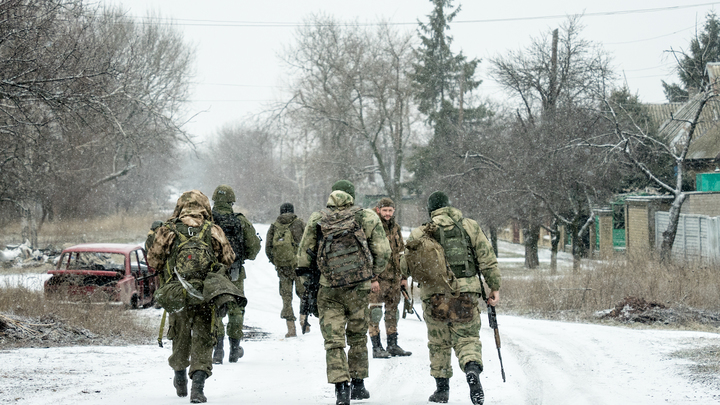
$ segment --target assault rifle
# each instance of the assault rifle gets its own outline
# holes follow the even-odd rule
[[[418,319],[422,322],[422,320],[416,310],[414,309],[413,302],[410,298],[406,288],[403,286],[401,286],[401,292],[403,296],[404,300],[403,307],[403,319],[405,318],[407,313],[414,314],[416,315]]]
[[[317,267],[317,254],[308,248],[306,251],[311,256],[311,264],[309,268],[300,268],[296,269],[296,275],[305,278],[303,285],[305,286],[305,291],[301,299],[300,312],[301,315],[305,315],[304,321],[301,325],[301,329],[303,334],[307,333],[310,325],[307,318],[311,315],[319,318],[317,303],[317,296],[319,288],[319,281],[320,273]]]

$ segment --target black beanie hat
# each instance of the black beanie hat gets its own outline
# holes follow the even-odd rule
[[[354,184],[347,180],[340,180],[335,183],[334,183],[332,187],[332,191],[340,190],[345,192],[352,196],[354,200],[355,198],[355,189]]]
[[[280,214],[289,213],[294,213],[294,208],[293,204],[289,203],[283,203],[280,207]]]
[[[449,206],[449,201],[448,196],[444,193],[440,191],[436,191],[429,196],[427,205],[428,209],[428,213],[430,214],[434,211],[440,208]]]

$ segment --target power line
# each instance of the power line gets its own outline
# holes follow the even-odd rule
[[[588,13],[519,17],[489,19],[469,20],[462,20],[454,21],[450,24],[476,24],[538,20],[557,19],[563,19],[573,15],[579,15],[585,17],[596,17],[635,14],[642,14],[701,7],[720,4],[720,2],[711,2],[688,5],[668,6],[664,7],[626,10],[620,10]],[[306,23],[292,22],[259,22],[249,21],[215,20],[181,19],[160,17],[134,17],[139,20],[147,20],[157,24],[157,20],[168,20],[165,24],[183,26],[230,27],[284,28],[289,28],[306,26]],[[389,25],[393,26],[418,25],[417,21],[411,22],[364,23],[340,23],[335,25],[346,26],[368,26]]]

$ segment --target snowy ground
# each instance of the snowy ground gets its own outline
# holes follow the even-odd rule
[[[720,346],[720,335],[695,332],[645,330],[529,319],[504,315],[499,305],[499,321],[503,342],[503,359],[508,381],[503,384],[491,330],[484,326],[481,332],[485,370],[481,377],[487,404],[573,404],[703,404],[720,403],[720,390],[693,381],[688,374],[689,361],[674,358],[671,353],[681,349]],[[0,403],[25,404],[128,404],[149,403],[155,405],[189,403],[188,399],[175,397],[171,379],[173,374],[167,363],[171,344],[167,341],[165,347],[149,346],[107,347],[100,346],[0,351]],[[326,383],[323,342],[315,318],[311,318],[312,330],[308,335],[285,339],[285,323],[279,316],[281,305],[275,272],[261,251],[256,260],[247,265],[246,293],[249,301],[245,324],[271,333],[268,339],[244,342],[245,356],[237,363],[216,365],[205,389],[209,404],[334,404],[333,386]],[[399,323],[400,345],[414,354],[410,358],[370,359],[370,377],[365,381],[371,396],[364,404],[425,404],[434,387],[434,380],[430,377],[425,325],[410,315]],[[455,361],[455,376],[451,381],[450,404],[470,403],[467,386]],[[19,283],[42,286],[42,275],[0,279],[0,286]],[[149,317],[159,324],[161,310],[137,310],[138,316]],[[257,225],[258,231],[264,238],[268,225]]]

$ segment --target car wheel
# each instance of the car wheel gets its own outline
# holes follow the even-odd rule
[[[138,297],[137,295],[133,295],[130,301],[130,307],[133,309],[137,309],[138,307]]]

